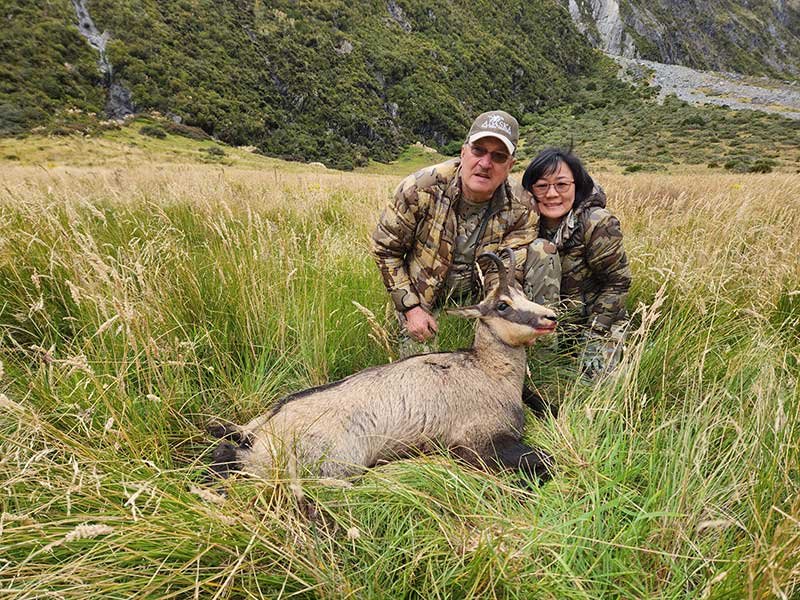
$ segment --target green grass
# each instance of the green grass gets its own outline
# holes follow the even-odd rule
[[[402,177],[404,173],[409,174],[415,172],[428,166],[442,162],[452,157],[441,153],[432,148],[426,147],[419,143],[409,146],[401,152],[397,159],[388,164],[372,161],[364,167],[355,170],[360,173],[370,173],[377,174],[396,175]]]
[[[630,174],[601,176],[613,210],[622,220],[635,277],[629,301],[634,318],[625,363],[611,378],[594,386],[578,378],[571,358],[533,349],[530,380],[548,399],[562,403],[559,419],[542,422],[530,418],[525,437],[555,455],[558,475],[543,488],[521,489],[510,476],[491,476],[463,467],[446,455],[406,460],[372,470],[351,488],[334,488],[309,479],[302,486],[320,516],[309,522],[284,481],[238,478],[211,487],[200,485],[213,443],[202,429],[211,415],[241,422],[263,412],[283,395],[392,359],[395,327],[366,239],[398,176],[344,173],[282,164],[244,152],[256,163],[199,164],[171,158],[169,142],[122,129],[103,166],[10,164],[2,171],[0,263],[0,588],[8,597],[399,598],[681,598],[795,597],[800,591],[800,437],[798,415],[800,360],[799,180],[795,174],[703,175]],[[440,346],[451,349],[470,342],[470,325],[451,317],[443,319]],[[143,144],[153,161],[124,168],[117,153],[127,140]],[[204,142],[187,141],[185,151],[192,155]],[[230,160],[245,160],[226,146]]]

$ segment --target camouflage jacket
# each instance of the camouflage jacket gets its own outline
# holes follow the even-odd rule
[[[620,223],[606,208],[606,198],[602,188],[596,187],[592,194],[576,209],[569,212],[555,231],[548,231],[540,221],[539,235],[555,243],[558,249],[561,263],[561,299],[570,314],[569,321],[587,325],[599,332],[607,332],[613,324],[626,318],[625,301],[631,282],[631,270],[623,247]]]
[[[457,226],[456,209],[461,196],[460,159],[453,159],[422,170],[404,179],[396,189],[393,199],[384,210],[372,235],[372,251],[381,273],[384,283],[397,311],[404,312],[418,305],[430,310],[440,298],[452,261]],[[513,195],[510,184],[506,181],[497,191],[491,201],[489,219],[476,247],[476,256],[488,251],[497,252],[506,247],[515,249],[516,275],[521,282],[527,246],[535,237],[535,213]]]

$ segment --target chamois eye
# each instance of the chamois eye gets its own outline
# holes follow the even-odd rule
[[[509,305],[504,301],[500,301],[496,306],[496,309],[501,312],[502,312],[508,309]]]

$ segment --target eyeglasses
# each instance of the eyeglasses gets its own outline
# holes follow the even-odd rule
[[[481,158],[489,154],[492,162],[498,164],[505,164],[511,157],[511,155],[505,152],[499,151],[491,151],[481,146],[475,145],[470,143],[469,145],[472,155],[478,158]]]
[[[541,197],[545,196],[548,192],[550,187],[554,187],[557,193],[560,194],[566,193],[570,188],[574,181],[560,181],[552,184],[544,183],[538,183],[532,186],[531,190],[534,196]]]

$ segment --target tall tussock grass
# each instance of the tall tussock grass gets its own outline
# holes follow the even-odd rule
[[[204,481],[211,443],[203,428],[212,415],[240,423],[262,413],[282,395],[394,359],[396,326],[368,248],[368,233],[396,181],[391,177],[319,172],[259,171],[155,163],[147,168],[10,168],[3,171],[0,198],[0,590],[9,597],[306,598],[793,598],[800,594],[800,443],[798,420],[800,341],[800,177],[794,175],[598,175],[622,224],[635,278],[628,304],[633,316],[624,365],[596,384],[581,379],[571,360],[543,347],[530,353],[531,384],[562,407],[558,419],[529,422],[527,437],[556,456],[558,475],[541,489],[523,489],[510,477],[477,473],[444,456],[413,459],[373,469],[349,488],[302,481],[308,506],[298,506],[290,481],[237,478],[213,484]],[[443,316],[441,349],[462,347],[470,342],[470,325]]]

